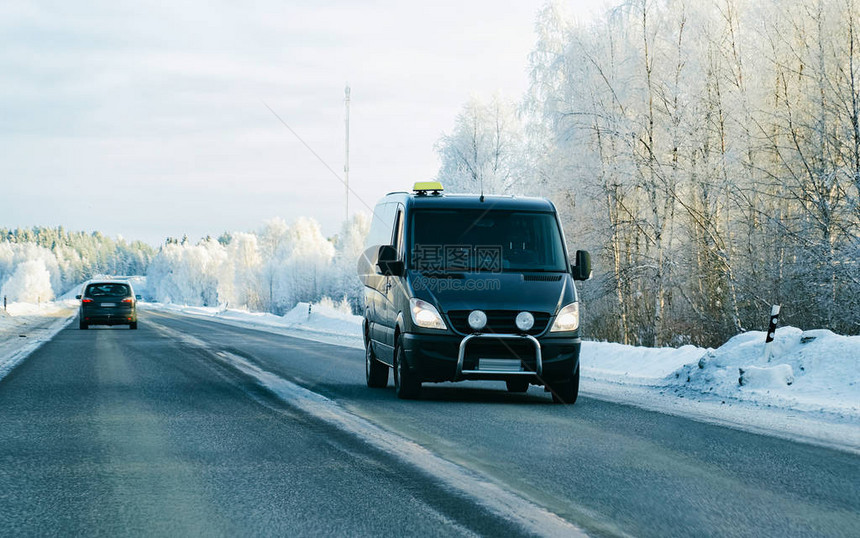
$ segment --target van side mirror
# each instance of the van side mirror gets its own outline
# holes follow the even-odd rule
[[[404,262],[397,260],[397,252],[393,245],[384,245],[379,247],[377,258],[377,266],[381,273],[386,276],[402,276],[404,272]]]
[[[579,280],[584,281],[590,279],[592,274],[591,261],[589,252],[581,250],[577,250],[575,254],[575,263],[571,267],[571,272],[574,280]]]
[[[75,295],[75,299],[79,300],[83,297],[80,295]]]

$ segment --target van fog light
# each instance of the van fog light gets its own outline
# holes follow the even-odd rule
[[[479,310],[474,310],[469,314],[468,319],[468,323],[471,328],[475,330],[479,330],[483,329],[486,325],[487,321],[487,316],[483,311]]]
[[[534,325],[534,319],[533,315],[529,312],[520,312],[516,317],[515,323],[519,330],[524,331],[524,332],[530,330]]]

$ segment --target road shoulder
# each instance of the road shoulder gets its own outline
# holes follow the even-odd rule
[[[61,303],[54,303],[31,309],[22,315],[4,315],[0,320],[0,380],[9,374],[12,370],[46,342],[50,341],[56,334],[72,322],[75,316],[75,311],[71,306]]]

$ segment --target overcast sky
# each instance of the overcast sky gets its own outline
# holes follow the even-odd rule
[[[457,112],[470,95],[488,96],[497,91],[517,99],[527,86],[527,56],[535,43],[534,20],[544,0],[435,0],[431,2],[373,1],[290,1],[226,2],[203,0],[168,2],[66,1],[46,2],[3,0],[0,4],[0,226],[64,225],[67,229],[103,232],[158,244],[167,236],[196,238],[229,230],[254,230],[270,217],[312,216],[322,222],[325,234],[336,233],[344,214],[344,187],[265,106],[269,106],[341,176],[344,162],[344,85],[352,86],[350,163],[351,211],[366,210],[385,192],[409,188],[414,181],[432,179],[440,165],[432,146],[444,131],[450,131]],[[588,0],[574,0],[571,6],[585,18],[591,9]]]

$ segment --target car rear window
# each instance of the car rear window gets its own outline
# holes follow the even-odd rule
[[[103,283],[99,284],[92,284],[87,287],[85,294],[88,297],[125,297],[131,295],[130,287],[128,285],[112,283]]]

